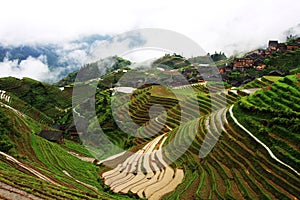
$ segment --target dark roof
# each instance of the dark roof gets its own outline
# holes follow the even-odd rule
[[[56,124],[57,125],[53,125],[52,128],[55,129],[63,131],[66,130],[67,126],[68,125],[64,125]]]
[[[281,71],[277,70],[276,70],[269,72],[268,76],[269,75],[274,76],[283,76],[284,75]]]
[[[284,43],[280,43],[279,42],[278,47],[286,47],[286,44]]]
[[[264,64],[264,59],[260,58],[259,58],[255,60],[254,63],[256,65]]]
[[[45,130],[44,130],[40,132],[39,136],[44,138],[50,141],[58,141],[62,140],[63,135],[61,131]]]
[[[252,53],[248,55],[244,58],[256,59],[260,57],[259,54],[255,53]]]
[[[269,42],[269,46],[278,45],[278,41],[274,41],[270,40]]]

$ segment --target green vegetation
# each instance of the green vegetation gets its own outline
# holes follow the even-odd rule
[[[300,191],[294,186],[300,179],[291,174],[288,170],[277,164],[268,156],[266,157],[267,152],[247,135],[233,125],[231,118],[228,118],[229,124],[225,123],[225,116],[226,110],[222,110],[217,113],[210,116],[210,130],[213,134],[211,135],[204,130],[206,118],[201,118],[197,121],[186,123],[176,134],[172,139],[176,141],[170,141],[167,152],[175,155],[182,153],[178,145],[190,140],[187,133],[192,133],[199,122],[199,129],[192,145],[186,153],[181,156],[181,158],[174,163],[174,167],[184,166],[185,178],[182,184],[177,187],[177,189],[163,199],[188,198],[192,198],[207,199],[211,198],[220,199],[240,199],[244,198],[263,199],[286,199],[291,198]],[[204,138],[208,136],[213,137],[220,134],[220,138],[212,151],[204,158],[200,160],[197,156],[199,153],[200,145],[209,147],[213,140],[208,140],[208,143],[203,143]],[[226,132],[222,131],[221,126],[224,126]],[[182,137],[176,137],[183,131]],[[166,158],[173,155],[165,154]],[[280,176],[274,176],[275,173]]]
[[[158,103],[166,108],[166,113],[158,116],[158,119],[165,118],[167,120],[166,124],[173,128],[165,144],[168,148],[164,153],[165,160],[177,155],[183,155],[171,166],[175,168],[180,167],[184,168],[185,177],[182,183],[170,194],[165,196],[164,199],[180,199],[184,198],[193,199],[225,199],[240,199],[244,198],[257,199],[287,199],[292,198],[300,191],[294,186],[299,182],[299,178],[270,158],[264,148],[255,142],[251,137],[235,126],[230,117],[226,117],[226,109],[221,110],[222,106],[224,107],[224,100],[229,101],[231,105],[237,99],[234,97],[230,97],[220,94],[219,84],[214,83],[209,85],[212,94],[206,94],[208,90],[200,87],[197,94],[200,107],[200,112],[203,117],[196,116],[192,110],[196,109],[195,105],[189,104],[190,98],[184,99],[183,106],[190,108],[190,113],[181,113],[173,93],[165,89],[161,86],[152,86],[148,90],[140,91],[136,91],[134,96],[131,100],[132,109],[131,116],[137,123],[143,124],[147,124],[148,118],[148,110],[152,103]],[[143,139],[137,139],[137,145],[144,144],[152,138],[154,133],[165,133],[169,130],[156,130],[155,125],[150,127],[141,127],[138,131],[139,136],[143,136]],[[210,154],[203,159],[199,159],[198,154],[201,147],[209,148],[213,139],[209,140],[203,145],[204,138],[208,135],[207,128],[213,134],[209,137],[214,137],[220,134],[220,138]],[[184,153],[181,145],[189,142],[192,140],[193,142],[188,151]],[[217,111],[210,115],[211,109],[211,99],[212,95],[215,99],[216,105],[213,106],[213,111]],[[287,77],[284,81],[291,82],[292,86],[296,84],[295,77]],[[262,78],[267,84],[271,84],[275,78],[269,77]],[[181,92],[174,91],[175,94],[186,94],[185,88]],[[189,133],[198,132],[194,140]],[[178,127],[181,120],[183,122],[183,126]],[[206,120],[209,120],[209,128],[206,124]],[[156,123],[152,120],[150,124]],[[225,120],[229,121],[228,125]],[[198,130],[194,129],[198,126]]]
[[[1,151],[5,151],[12,155],[27,166],[38,171],[58,184],[51,184],[39,178],[0,155],[0,181],[39,197],[47,199],[127,199],[129,197],[106,193],[102,180],[99,179],[98,171],[98,167],[91,163],[84,162],[70,154],[64,149],[73,150],[83,155],[89,155],[82,145],[77,144],[71,141],[65,141],[64,148],[60,145],[55,143],[50,142],[36,135],[45,126],[40,124],[31,118],[25,116],[21,116],[10,108],[0,107],[1,137]],[[7,152],[4,148],[7,146],[2,145],[3,143],[11,145]],[[72,177],[67,176],[63,171],[67,171]]]
[[[277,79],[277,78],[273,78],[273,80],[269,78],[264,78],[264,77],[262,78],[257,78],[243,86],[244,89],[257,88],[265,88],[269,86],[274,82],[272,81]],[[278,77],[278,80],[280,78],[282,77]]]
[[[161,85],[147,85],[137,89],[131,94],[123,94],[110,90],[129,69],[130,62],[115,56],[116,63],[101,79],[97,84],[82,77],[80,92],[85,92],[81,103],[76,106],[75,110],[88,112],[95,105],[96,117],[87,123],[87,132],[96,133],[103,131],[114,146],[109,145],[99,139],[86,144],[91,152],[86,149],[84,145],[65,139],[63,144],[52,143],[37,135],[43,129],[49,130],[52,123],[69,124],[73,121],[70,91],[61,91],[56,87],[26,78],[21,80],[10,77],[0,79],[0,89],[7,91],[11,98],[10,103],[0,100],[0,150],[9,153],[25,165],[38,171],[57,184],[51,184],[38,178],[32,173],[0,155],[0,181],[45,199],[137,199],[136,195],[131,193],[123,195],[113,193],[99,176],[109,168],[83,161],[68,152],[77,152],[80,156],[91,157],[95,154],[102,156],[105,150],[114,154],[119,153],[119,147],[134,152],[140,149],[158,135],[164,134],[168,137],[164,145],[163,156],[166,161],[170,161],[174,157],[181,156],[170,166],[175,169],[179,168],[184,170],[184,179],[176,189],[162,198],[165,199],[294,199],[299,197],[300,191],[298,187],[300,180],[296,174],[271,158],[266,150],[250,136],[237,126],[227,112],[227,106],[235,104],[233,112],[240,122],[271,149],[278,158],[296,169],[300,163],[299,143],[300,117],[300,78],[299,74],[284,77],[264,76],[248,83],[239,89],[263,88],[254,94],[246,97],[239,97],[233,93],[228,93],[229,85],[219,82],[200,83],[171,89]],[[175,54],[165,56],[155,62],[150,74],[162,73],[159,67],[171,69],[189,69],[192,61]],[[271,66],[281,65],[286,74],[293,68],[295,74],[298,68],[298,51],[282,54],[278,54],[266,61]],[[87,76],[96,76],[99,71],[97,62],[83,67]],[[72,84],[78,73],[74,72],[57,84],[61,86]],[[247,75],[240,72],[233,72],[228,76],[232,80],[243,80]],[[91,95],[83,86],[91,84],[96,90],[95,101],[88,99]],[[219,53],[210,58],[220,63],[225,61],[225,54]],[[111,162],[117,164],[126,158],[126,154]],[[133,79],[127,86],[138,87],[137,81]],[[100,143],[102,149],[92,149],[94,143]],[[167,73],[162,75],[162,80],[169,78]],[[165,111],[153,106],[158,104],[162,107]],[[204,60],[208,58],[193,58],[193,60]],[[140,75],[147,76],[144,70]],[[288,61],[291,55],[296,57]],[[99,123],[101,130],[95,125]],[[188,145],[187,152],[184,147]],[[89,115],[94,113],[83,113]]]
[[[13,148],[13,145],[9,137],[11,130],[12,125],[10,123],[10,117],[5,114],[5,112],[0,109],[0,125],[1,123],[0,130],[0,151],[6,152],[10,152],[8,151]],[[1,103],[0,105],[1,107]]]
[[[82,77],[78,77],[77,76],[78,72],[78,71],[73,72],[55,84],[57,86],[61,87],[69,85],[74,83],[76,78],[77,77],[78,81],[85,81],[93,79],[102,78],[104,77],[101,77],[116,70],[117,70],[128,67],[131,63],[131,62],[120,57],[112,57],[110,61],[114,62],[112,66],[109,65],[112,63],[108,63],[108,65],[106,65],[100,67],[106,70],[104,72],[99,70],[99,65],[106,62],[102,60],[92,63],[88,64],[84,66],[80,69],[81,73],[80,73]]]
[[[281,79],[282,79],[282,77],[276,76],[264,76],[263,78],[271,82],[275,82]]]
[[[166,55],[159,59],[155,61],[154,61],[153,65],[157,67],[160,67],[166,69],[178,69],[190,65],[190,62],[180,55],[175,54],[171,55],[170,54],[166,54]]]
[[[92,157],[91,153],[86,149],[84,145],[78,143],[70,140],[64,139],[64,144],[62,144],[62,148],[63,146],[67,151],[76,152],[74,153],[79,153],[81,156]]]
[[[71,106],[71,96],[67,93],[60,91],[57,87],[44,83],[27,78],[19,79],[11,77],[6,78],[0,78],[0,89],[8,92],[19,98],[23,101],[27,103],[31,106],[46,114],[49,117],[55,120],[59,119],[59,117],[65,114],[67,108]]]
[[[126,133],[125,133],[120,129],[116,123],[111,106],[112,106],[111,91],[109,90],[103,90],[105,91],[98,90],[96,94],[96,112],[98,120],[96,123],[99,123],[102,129],[102,130],[109,139],[116,145],[121,148],[126,149],[127,149],[133,146],[133,137],[132,137]],[[122,104],[122,105],[125,103],[120,101],[113,105]]]
[[[252,131],[256,136],[269,146],[272,151],[275,152],[276,156],[290,165],[295,167],[299,165],[300,161],[300,155],[298,147],[297,147],[300,141],[300,137],[297,133],[300,129],[299,122],[300,111],[300,106],[294,102],[299,102],[300,98],[299,77],[295,75],[294,75],[279,79],[268,88],[258,92],[248,97],[242,98],[238,105],[234,110],[239,121]]]
[[[68,187],[67,185],[61,186],[56,185],[47,183],[47,182],[29,174],[20,171],[4,161],[0,157],[0,181],[9,185],[11,185],[16,188],[27,192],[41,198],[46,199],[104,199],[115,199],[106,195],[99,195],[83,192],[77,188]]]
[[[267,73],[274,70],[278,70],[287,75],[288,73],[289,75],[290,71],[300,67],[300,49],[296,50],[285,53],[279,53],[275,54],[270,58],[266,59],[265,62],[266,63],[268,67],[265,69],[265,73]]]
[[[212,64],[218,66],[222,66],[226,64],[227,63],[231,63],[229,62],[233,61],[233,57],[227,58],[223,51],[219,53],[215,52],[214,54],[209,54],[209,53],[205,56],[198,56],[187,59],[192,63],[205,64]]]
[[[227,58],[225,54],[223,53],[225,52],[221,52],[219,53],[216,52],[210,56],[213,61],[215,62],[223,60],[226,60]]]

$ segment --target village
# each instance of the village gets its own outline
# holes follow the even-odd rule
[[[294,42],[290,43],[278,43],[280,42],[274,40],[270,40],[266,49],[258,49],[250,52],[245,55],[244,57],[240,58],[235,58],[233,62],[224,68],[220,68],[219,70],[221,73],[225,71],[238,69],[243,71],[244,70],[251,69],[251,68],[259,70],[265,69],[266,65],[264,62],[265,59],[272,56],[275,53],[285,53],[289,51],[294,51],[300,48],[300,38],[296,38]]]
[[[263,75],[278,76],[282,76],[285,74],[278,69],[270,71],[266,70],[268,66],[266,60],[276,56],[282,54],[290,53],[296,50],[300,49],[300,37],[299,37],[284,43],[282,43],[277,40],[269,40],[267,48],[260,48],[249,52],[245,54],[241,57],[228,58],[224,58],[219,62],[215,60],[209,64],[205,63],[197,62],[191,64],[191,67],[186,68],[181,71],[182,75],[187,79],[190,84],[201,82],[204,82],[213,78],[218,78],[219,75],[221,76],[222,80],[234,86],[239,86],[246,83],[251,81],[256,78],[257,78],[266,71],[269,71]],[[198,69],[202,69],[200,71],[207,71],[212,66],[217,66],[219,74],[214,73],[212,76],[205,76],[205,74],[201,74]],[[253,75],[249,75],[250,70]],[[215,55],[214,53],[210,58]],[[220,53],[216,55],[222,55]]]

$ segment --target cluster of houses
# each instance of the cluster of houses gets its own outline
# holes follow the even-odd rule
[[[269,41],[268,52],[270,54],[275,51],[285,52],[289,51],[293,51],[299,49],[300,47],[300,37],[298,38],[297,38],[292,42],[285,44],[287,43],[280,43],[277,41]]]
[[[221,68],[219,70],[220,73],[227,72],[233,70],[239,70],[243,71],[249,69],[253,69],[260,70],[264,69],[267,65],[263,61],[268,57],[272,56],[275,52],[279,52],[283,53],[296,50],[300,48],[300,38],[298,38],[293,41],[295,42],[285,43],[279,43],[278,41],[270,40],[267,48],[265,49],[258,49],[250,52],[243,57],[241,58],[235,58],[233,62],[231,64]]]
[[[7,95],[6,91],[0,90],[0,100],[3,100],[9,103],[10,102],[10,98],[12,98],[8,95]]]

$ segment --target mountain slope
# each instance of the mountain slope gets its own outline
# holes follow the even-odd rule
[[[27,192],[41,198],[46,199],[115,199],[116,196],[112,196],[105,194],[98,177],[97,168],[94,164],[82,161],[69,153],[60,145],[48,141],[37,135],[43,128],[48,128],[25,115],[22,115],[15,110],[1,105],[0,110],[1,122],[7,120],[5,138],[1,136],[11,147],[10,149],[0,148],[14,157],[12,157],[1,152],[0,159],[0,182],[13,186],[13,187]]]
[[[0,89],[10,93],[16,96],[32,106],[33,107],[41,111],[54,120],[58,120],[66,111],[71,105],[71,94],[65,92],[54,86],[44,83],[28,78],[19,79],[11,77],[6,78],[0,78]]]
[[[300,94],[299,75],[291,75],[277,81],[260,91],[251,96],[243,98],[236,108],[234,110],[239,121],[265,143],[274,151],[276,156],[295,167],[299,166],[300,160],[300,154],[298,145],[300,141],[299,135],[298,135],[300,128],[299,124],[300,112],[300,105],[296,102],[300,102]]]

